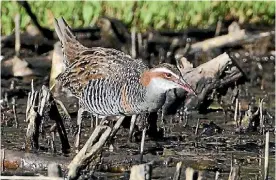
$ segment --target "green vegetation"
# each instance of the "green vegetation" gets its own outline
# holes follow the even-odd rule
[[[74,27],[79,27],[91,25],[94,25],[98,18],[104,15],[120,19],[129,26],[136,26],[141,30],[152,28],[159,29],[181,29],[193,26],[196,27],[207,27],[216,24],[219,18],[225,19],[226,18],[233,17],[238,18],[241,23],[252,23],[275,24],[275,2],[271,1],[263,2],[259,1],[251,2],[244,2],[234,1],[230,2],[208,1],[195,2],[173,1],[169,2],[165,1],[158,2],[150,1],[93,1],[30,1],[29,3],[33,11],[36,15],[40,23],[44,26],[53,29],[53,18],[62,16]],[[3,35],[9,34],[13,31],[14,25],[13,19],[16,13],[21,13],[21,24],[22,30],[31,23],[30,19],[23,8],[13,1],[3,1],[1,9],[1,22],[2,26],[1,33]]]

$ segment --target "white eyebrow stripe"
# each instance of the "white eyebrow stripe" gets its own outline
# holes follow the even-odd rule
[[[178,78],[180,77],[174,73],[173,72],[166,68],[162,68],[164,67],[160,68],[157,68],[153,69],[153,72],[162,72],[169,73]]]

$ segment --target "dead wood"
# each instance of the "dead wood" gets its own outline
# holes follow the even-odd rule
[[[152,172],[152,168],[151,164],[142,164],[138,165],[134,165],[131,169],[130,180],[151,180]]]
[[[260,39],[274,35],[276,33],[273,31],[270,32],[254,33],[255,34],[247,32],[244,30],[239,30],[237,31],[234,32],[236,33],[230,32],[226,35],[219,36],[200,42],[199,42],[192,44],[190,53],[193,53],[201,51],[209,51],[215,48],[220,48],[225,46],[229,47],[230,46],[240,45],[241,44],[253,42],[259,39]]]
[[[111,128],[107,126],[98,125],[90,137],[87,141],[84,146],[80,151],[74,158],[68,166],[69,171],[68,172],[68,176],[71,180],[77,177],[79,172],[90,164],[90,168],[89,171],[93,173],[96,164],[99,162],[101,154],[101,148],[103,147],[111,133]]]
[[[245,73],[234,59],[230,57],[228,53],[223,53],[217,57],[195,68],[191,68],[188,70],[184,68],[179,68],[182,74],[184,79],[191,85],[196,92],[198,96],[188,95],[185,101],[185,107],[188,109],[198,109],[208,97],[208,96],[214,89],[225,88],[230,84],[236,81],[245,75]],[[180,67],[186,67],[183,65],[177,65]]]
[[[42,154],[26,153],[22,151],[17,151],[11,150],[1,149],[1,168],[5,171],[19,170],[36,171],[42,171],[46,169],[50,163],[54,162],[60,165],[62,169],[66,169],[66,168],[70,161],[70,157],[60,156],[53,157],[52,155]]]
[[[56,104],[54,100],[52,95],[49,90],[46,86],[42,86],[41,90],[38,92],[33,90],[29,93],[26,112],[26,121],[28,122],[28,126],[26,136],[26,148],[29,149],[28,145],[30,140],[32,143],[32,148],[38,149],[39,147],[38,143],[39,133],[44,133],[44,121],[48,119],[54,120],[56,125],[55,128],[58,131],[61,142],[62,148],[62,152],[66,154],[69,152],[70,148],[69,142],[68,141],[66,131],[63,122],[62,118],[59,112]]]

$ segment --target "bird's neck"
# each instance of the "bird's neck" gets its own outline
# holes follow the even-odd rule
[[[159,105],[164,103],[165,99],[166,91],[168,91],[164,88],[165,89],[160,88],[156,88],[155,82],[151,82],[146,88],[146,96],[145,96],[147,101],[150,102],[155,103],[157,107],[158,105],[159,107]]]

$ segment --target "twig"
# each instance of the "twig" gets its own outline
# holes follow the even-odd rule
[[[178,162],[176,166],[176,171],[174,175],[173,180],[179,180],[180,178],[182,163],[183,162]]]
[[[12,99],[13,115],[14,114],[15,127],[18,128],[19,126],[17,114],[16,107],[16,101],[14,97]]]
[[[185,122],[183,126],[184,127],[186,127],[188,123],[188,116],[187,112],[184,111],[184,118]]]
[[[196,136],[198,133],[199,123],[200,119],[198,118],[196,127],[195,134]]]
[[[269,159],[269,131],[266,132],[265,148],[265,156],[264,171],[265,175],[264,176],[264,180],[267,180],[268,179],[268,175]]]
[[[142,34],[140,33],[137,34],[138,46],[138,55],[141,56],[143,50],[142,39]]]
[[[8,97],[8,93],[6,91],[4,94],[4,100],[6,103],[7,107],[9,107]]]
[[[238,110],[239,100],[237,97],[236,100],[235,107],[234,120],[236,124],[236,127],[238,127]]]
[[[220,17],[217,23],[215,34],[215,37],[219,35],[221,31],[222,25],[222,18]]]
[[[136,58],[136,54],[137,56],[136,51],[136,31],[134,26],[131,31],[131,52],[132,58]]]
[[[241,104],[239,101],[238,108],[239,106],[238,110],[239,108],[238,117],[238,123],[239,123],[238,127],[242,126],[241,125],[241,119],[242,121],[241,114],[241,107],[242,109]]]
[[[264,125],[263,110],[263,104],[264,98],[262,98],[259,105],[260,111],[260,133],[263,133],[264,131]]]
[[[55,131],[52,131],[51,134],[51,149],[53,153],[56,153],[56,149],[55,140],[55,133],[56,135]]]
[[[20,14],[16,14],[15,19],[14,17],[15,25],[15,48],[16,56],[19,56],[20,54],[20,45],[21,47],[20,38]]]
[[[15,82],[16,81],[12,80],[10,86],[10,90],[14,90],[15,88]]]
[[[5,171],[4,170],[4,166],[5,154],[5,149],[1,149],[1,157],[0,158],[1,162],[0,160],[1,168],[1,172]]]
[[[229,180],[238,180],[240,175],[240,167],[236,165],[234,165],[231,169],[228,179]]]
[[[218,180],[219,178],[219,176],[220,172],[218,171],[216,171],[215,180]]]

